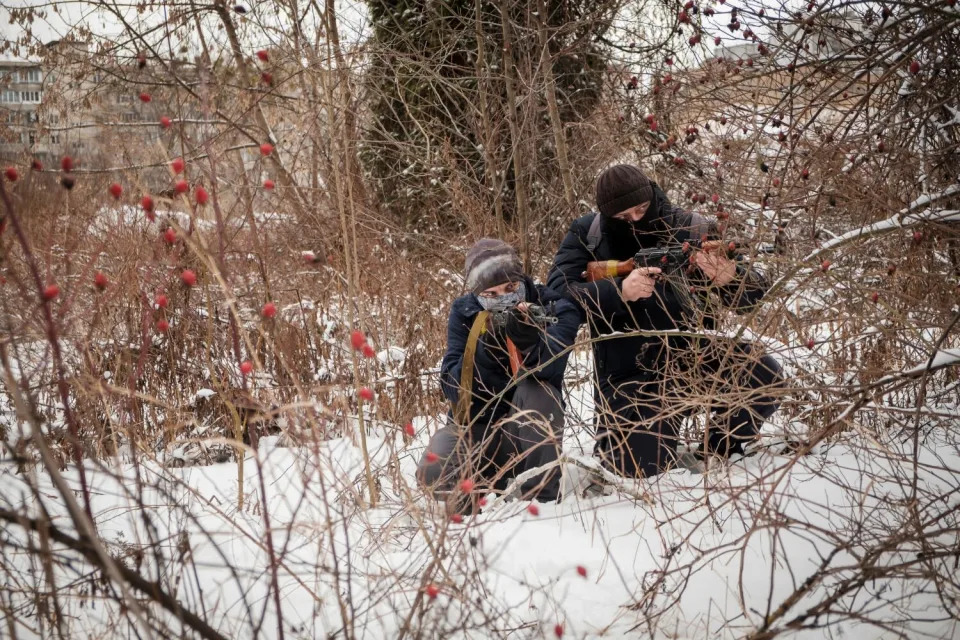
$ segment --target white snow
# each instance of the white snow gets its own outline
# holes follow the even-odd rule
[[[839,592],[831,614],[817,618],[835,637],[882,638],[890,628],[907,637],[958,637],[960,626],[944,612],[941,598],[958,598],[957,586],[929,577],[952,575],[960,482],[960,436],[955,429],[926,427],[913,468],[912,445],[852,425],[840,438],[800,457],[777,454],[777,446],[702,476],[680,470],[642,481],[618,480],[621,491],[595,498],[569,497],[562,504],[539,504],[539,516],[528,513],[526,502],[491,500],[482,513],[455,524],[415,487],[414,469],[425,444],[443,417],[415,417],[413,442],[404,445],[395,426],[376,422],[366,436],[380,490],[380,505],[366,509],[360,447],[348,437],[287,447],[273,437],[261,439],[259,452],[245,451],[241,486],[236,463],[176,468],[143,458],[139,464],[85,464],[98,529],[110,553],[130,567],[139,553],[140,573],[174,591],[184,605],[203,612],[220,634],[233,638],[277,637],[277,611],[272,594],[267,522],[276,556],[285,637],[303,638],[350,636],[363,638],[426,637],[447,638],[552,637],[557,623],[572,638],[741,638],[759,630],[767,616],[784,604],[784,613],[770,622],[786,638],[823,638],[825,629],[786,626]],[[571,360],[564,470],[568,482],[592,464],[588,423],[593,412],[588,353],[577,352]],[[60,528],[71,527],[47,472],[24,476],[5,463],[0,466],[0,507],[37,515],[40,502]],[[108,599],[87,607],[79,587],[61,589],[60,601],[70,614],[73,636],[111,637],[121,619]],[[922,548],[895,542],[917,517],[942,523],[925,530]],[[24,556],[7,552],[7,573],[28,584],[31,566]],[[913,563],[920,551],[930,556],[912,572],[897,572],[898,563]],[[937,364],[960,361],[960,350],[949,349],[933,358]],[[867,558],[874,568],[870,581],[855,583]],[[768,439],[786,430],[788,426],[766,425]],[[436,600],[423,595],[427,583],[440,589]],[[64,477],[76,489],[77,471],[69,466]],[[65,566],[57,569],[59,585],[72,575]],[[186,450],[176,449],[169,457],[186,463]],[[21,637],[34,636],[20,624]],[[12,529],[6,538],[23,538]]]

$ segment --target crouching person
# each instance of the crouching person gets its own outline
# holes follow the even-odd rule
[[[468,251],[466,259],[466,294],[453,301],[448,324],[448,341],[440,372],[442,390],[451,404],[447,425],[438,430],[429,443],[417,471],[418,482],[437,499],[447,499],[448,509],[467,514],[475,508],[471,499],[487,491],[505,489],[514,476],[557,460],[561,447],[564,423],[561,389],[569,348],[573,343],[582,317],[579,308],[524,274],[516,251],[502,240],[481,239]],[[545,502],[558,499],[561,470],[556,466],[523,481],[520,498]]]

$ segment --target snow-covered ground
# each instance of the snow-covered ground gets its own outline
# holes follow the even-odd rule
[[[414,487],[413,469],[440,417],[414,419],[415,439],[404,445],[399,430],[369,435],[367,441],[380,487],[380,504],[367,508],[361,449],[347,438],[287,447],[276,438],[263,439],[258,452],[246,452],[241,492],[235,463],[172,469],[156,460],[85,466],[97,526],[112,556],[163,587],[227,638],[278,637],[278,612],[285,637],[539,638],[557,637],[741,638],[759,632],[769,616],[769,628],[792,638],[960,637],[956,573],[960,496],[960,435],[945,422],[937,426],[922,416],[917,434],[875,434],[853,423],[842,438],[817,445],[807,456],[785,455],[780,445],[701,476],[680,469],[649,480],[627,483],[611,495],[588,498],[571,496],[532,515],[526,502],[491,501],[481,514],[454,524]],[[67,637],[119,637],[137,617],[123,617],[114,602],[90,591],[89,567],[76,561],[58,563],[59,605],[70,614]],[[0,507],[37,516],[41,504],[64,531],[75,531],[47,473],[16,474],[7,466],[0,468]],[[36,626],[34,584],[43,582],[29,560],[8,545],[23,534],[7,528],[4,581],[24,584],[23,597],[13,603],[18,638],[50,634]],[[588,385],[574,387],[565,453],[576,460],[588,455],[590,435],[580,424],[592,411]],[[271,554],[276,558],[279,613],[274,594]],[[63,472],[71,487],[79,486],[75,467]],[[766,425],[771,442],[782,426]]]

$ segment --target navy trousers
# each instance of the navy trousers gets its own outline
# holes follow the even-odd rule
[[[562,444],[564,420],[560,391],[551,385],[530,377],[519,382],[510,401],[511,409],[507,417],[498,423],[468,430],[451,422],[437,431],[431,439],[418,466],[417,478],[421,485],[438,496],[451,491],[464,479],[472,479],[478,489],[504,490],[515,475],[557,460]],[[521,498],[542,501],[555,501],[559,495],[560,470],[556,467],[546,472],[535,475],[521,485]]]

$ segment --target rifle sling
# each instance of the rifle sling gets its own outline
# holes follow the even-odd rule
[[[458,400],[454,413],[454,417],[457,424],[463,426],[469,424],[472,398],[473,375],[476,351],[480,335],[485,332],[490,312],[485,310],[479,312],[475,318],[470,330],[464,352],[461,373]],[[511,369],[515,377],[521,365],[521,358],[518,350],[511,339],[507,338],[507,347],[509,352]]]
[[[472,401],[472,394],[473,372],[477,345],[480,335],[484,332],[490,312],[484,310],[477,314],[470,330],[464,352],[461,373],[458,402],[454,412],[455,421],[459,425],[468,425],[470,417],[470,408]]]

